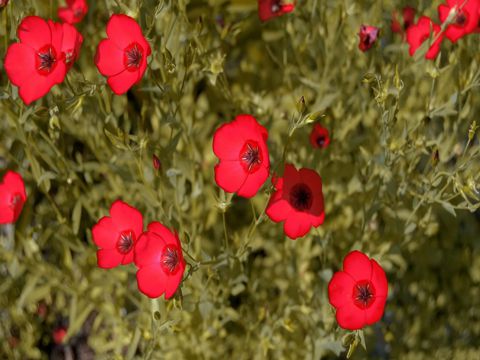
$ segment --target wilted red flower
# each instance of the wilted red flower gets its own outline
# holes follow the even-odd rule
[[[60,7],[58,10],[58,16],[62,21],[66,23],[73,24],[80,22],[88,12],[88,5],[86,0],[66,0],[67,6],[65,7]]]
[[[19,87],[19,94],[25,104],[29,104],[47,94],[54,85],[61,83],[64,79],[66,71],[66,66],[63,60],[62,53],[62,39],[63,35],[62,26],[49,20],[48,22],[41,18],[36,16],[28,16],[22,20],[17,30],[17,35],[21,42],[10,45],[7,51],[4,64],[7,74],[10,80],[14,85]]]
[[[27,198],[23,179],[22,179],[21,175],[13,171],[8,171],[5,175],[2,182],[0,184],[0,224],[7,224],[16,222],[22,210]]]
[[[148,225],[148,229],[140,238],[135,247],[135,264],[139,269],[136,275],[139,290],[150,298],[156,298],[165,293],[165,299],[171,298],[175,293],[182,280],[186,264],[182,252],[181,244],[177,234],[172,233],[167,227],[158,222],[153,222]]]
[[[72,67],[74,62],[79,58],[80,53],[80,49],[83,42],[83,38],[81,34],[77,31],[75,27],[65,22],[62,26],[63,26],[62,52],[64,55],[65,62],[68,70]]]
[[[368,50],[373,46],[377,39],[379,33],[379,29],[375,26],[361,25],[359,33],[359,49],[364,52]]]
[[[259,17],[261,21],[266,21],[274,17],[280,16],[293,11],[295,7],[295,3],[283,3],[287,1],[279,0],[258,0],[258,11]]]
[[[280,222],[284,221],[284,231],[286,235],[292,239],[296,239],[305,235],[310,231],[311,227],[319,227],[324,221],[325,216],[324,209],[324,202],[321,177],[313,170],[305,168],[298,170],[292,165],[286,163],[283,177],[272,179],[275,190],[267,206],[266,213],[273,222]]]
[[[455,12],[452,23],[446,27],[444,34],[450,41],[455,42],[460,38],[475,31],[478,26],[479,20],[479,16],[480,0],[447,0],[446,4],[442,4],[438,6],[439,17],[442,23],[446,21],[451,11]]]
[[[311,132],[310,137],[310,142],[313,148],[326,148],[330,144],[330,140],[329,133],[328,129],[317,123],[318,124],[315,124]]]
[[[136,209],[121,200],[117,200],[112,205],[110,209],[110,216],[102,217],[92,229],[93,240],[100,249],[97,252],[97,262],[99,267],[107,269],[115,267],[121,264],[123,265],[131,263],[134,257],[134,246],[143,231],[143,218],[141,213]]]
[[[409,52],[410,56],[413,56],[416,51],[423,43],[431,38],[434,40],[430,47],[425,56],[426,59],[435,59],[437,56],[440,50],[441,43],[443,39],[443,34],[439,34],[441,29],[439,25],[435,24],[431,19],[425,16],[421,16],[416,24],[411,26],[407,30],[407,41],[410,45]],[[431,30],[433,30],[433,34],[431,34]]]
[[[380,320],[383,314],[388,292],[388,288],[387,279],[384,271],[374,259],[370,259],[364,254],[358,251],[352,251],[344,258],[343,265],[343,271],[336,272],[330,281],[328,288],[329,300],[330,304],[336,309],[336,318],[340,327],[349,330],[356,330],[372,324]]]
[[[7,4],[8,5],[9,0],[0,0],[0,9],[4,8]]]
[[[115,94],[120,95],[125,93],[135,84],[141,81],[147,67],[147,57],[151,55],[151,50],[150,46],[144,37],[141,29],[137,22],[131,17],[121,14],[113,14],[108,22],[106,31],[108,38],[101,41],[98,46],[95,58],[96,65],[100,73],[108,78],[107,82]]]
[[[54,329],[53,332],[52,336],[54,341],[56,345],[63,343],[65,337],[67,333],[67,329],[63,327],[58,327]]]
[[[218,128],[215,132],[213,140],[213,151],[220,161],[215,167],[215,180],[218,186],[227,192],[232,193],[236,192],[240,196],[248,198],[253,197],[264,183],[269,175],[270,163],[268,150],[266,142],[268,137],[268,133],[266,129],[258,123],[256,119],[250,115],[238,115],[232,122],[224,124]]]
[[[416,12],[415,8],[407,6],[403,8],[402,12],[403,24],[401,24],[397,17],[399,15],[395,12],[394,12],[392,17],[391,28],[392,32],[397,33],[401,33],[403,34],[410,26],[414,24],[415,14]]]

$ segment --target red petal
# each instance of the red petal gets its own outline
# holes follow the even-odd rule
[[[15,43],[9,46],[5,59],[4,66],[7,74],[11,82],[16,86],[20,86],[26,82],[30,82],[32,80],[32,76],[36,74],[36,53],[34,49],[27,45],[19,43]]]
[[[98,222],[92,229],[92,234],[93,240],[96,245],[101,248],[105,248],[110,249],[115,248],[119,236],[119,232],[114,223],[111,217],[102,217]]]
[[[132,71],[126,70],[118,74],[110,77],[109,77],[107,81],[113,92],[118,95],[121,95],[125,93],[134,85],[138,82],[139,78],[139,71]]]
[[[269,203],[266,210],[267,215],[271,220],[275,222],[279,222],[283,221],[288,218],[289,215],[292,210],[291,206],[287,200],[281,198],[276,200],[272,198]]]
[[[250,198],[256,195],[258,191],[268,178],[270,172],[264,166],[260,166],[256,172],[251,174],[248,174],[244,182],[241,186],[237,192],[237,195],[247,198]]]
[[[73,24],[77,22],[74,15],[73,10],[72,10],[69,8],[64,7],[60,7],[58,10],[57,14],[60,20],[64,22],[65,23]]]
[[[328,288],[328,292],[329,300],[330,304],[336,308],[339,308],[343,306],[348,302],[352,302],[353,289],[355,285],[355,282],[351,276],[344,272],[340,271],[335,273],[329,283]]]
[[[244,137],[239,135],[239,128],[240,126],[238,122],[233,121],[229,123],[224,124],[217,129],[214,134],[213,141],[213,150],[216,156],[224,160],[239,160],[240,153],[246,141]]]
[[[215,180],[218,186],[227,192],[232,193],[237,192],[239,188],[243,185],[247,175],[244,170],[239,161],[227,161],[220,161],[220,163],[215,166]]]
[[[13,171],[7,171],[3,179],[3,182],[10,191],[12,193],[19,193],[21,196],[23,201],[26,201],[27,196],[26,194],[25,187],[23,179],[21,175]]]
[[[300,212],[294,210],[290,212],[284,224],[284,231],[287,236],[293,240],[297,239],[297,238],[305,236],[310,230],[312,226],[309,214],[304,214]]]
[[[359,308],[352,302],[347,302],[341,307],[337,309],[336,314],[336,318],[339,325],[341,328],[349,330],[357,330],[363,328],[366,324],[366,316],[365,311]]]
[[[135,249],[134,262],[137,267],[143,267],[153,265],[159,265],[161,261],[162,252],[166,244],[164,239],[160,236],[153,232],[149,231],[142,234],[138,240],[135,245]]]
[[[174,295],[178,288],[183,278],[183,277],[185,266],[183,265],[175,274],[168,276],[167,277],[166,289],[165,294],[165,299],[169,299],[170,298]]]
[[[134,260],[134,251],[131,251],[124,255],[124,256],[121,263],[123,265],[129,264],[133,262]]]
[[[384,296],[376,296],[375,300],[369,308],[365,309],[366,324],[371,325],[377,322],[382,318],[384,311],[386,301],[386,297]]]
[[[120,200],[116,200],[112,205],[110,209],[110,212],[113,222],[119,231],[130,230],[134,232],[137,240],[143,231],[143,218],[141,213],[135,208]]]
[[[115,14],[111,16],[106,28],[108,38],[112,40],[122,51],[135,42],[142,46],[147,56],[150,54],[150,48],[148,43],[144,37],[142,31],[138,23],[132,18],[126,15],[120,14]]]
[[[0,184],[0,224],[9,224],[15,222],[15,215],[13,210],[10,205],[11,205],[11,195],[10,190],[5,184]]]
[[[124,62],[124,55],[123,51],[119,49],[111,40],[105,39],[99,43],[95,57],[95,63],[100,73],[105,76],[111,76],[116,75],[120,73],[126,69]]]
[[[124,255],[120,254],[116,249],[101,249],[97,251],[97,263],[100,268],[108,269],[113,268],[120,265],[124,256]]]
[[[138,270],[136,274],[137,282],[139,290],[144,294],[151,298],[156,298],[162,295],[165,291],[167,281],[167,277],[160,265],[153,265],[145,267]]]
[[[372,269],[372,274],[371,281],[375,288],[377,298],[378,296],[385,297],[388,295],[388,284],[385,272],[377,262],[373,259],[371,259]]]
[[[343,271],[347,273],[351,276],[357,281],[370,280],[372,275],[372,264],[369,258],[364,254],[359,251],[352,251],[344,258],[343,265]]]
[[[148,231],[153,232],[160,236],[163,240],[165,245],[171,244],[175,245],[179,245],[179,243],[175,235],[165,226],[159,222],[152,222],[147,227]]]
[[[26,16],[22,21],[18,27],[17,32],[18,37],[22,43],[27,45],[31,47],[36,50],[40,49],[46,45],[51,44],[52,38],[51,30],[47,22],[43,19],[37,16]]]

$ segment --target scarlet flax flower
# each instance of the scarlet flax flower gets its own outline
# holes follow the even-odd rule
[[[452,23],[447,26],[444,32],[444,34],[450,41],[455,42],[462,37],[475,31],[478,25],[479,19],[480,0],[447,0],[445,4],[439,5],[438,9],[439,17],[442,23],[446,21],[450,13],[453,12],[453,18]]]
[[[414,24],[416,10],[412,7],[408,6],[403,8],[402,13],[402,23],[398,20],[398,15],[395,11],[392,18],[391,27],[392,32],[397,33],[403,34],[410,26]]]
[[[310,134],[310,142],[313,148],[325,148],[329,146],[330,142],[329,132],[328,129],[319,124],[315,124]]]
[[[293,11],[295,7],[295,3],[287,3],[283,0],[258,0],[258,11],[259,17],[261,21],[266,21],[279,16],[289,13]]]
[[[313,170],[305,168],[298,170],[292,165],[286,164],[283,177],[272,179],[275,190],[267,206],[266,213],[273,222],[284,222],[284,231],[287,236],[292,239],[296,239],[305,235],[310,231],[311,227],[317,227],[323,224],[325,216],[324,207],[324,202],[321,177]]]
[[[58,16],[62,21],[66,23],[73,24],[80,22],[88,12],[88,5],[86,0],[66,0],[66,7],[60,7],[58,10]]]
[[[136,274],[138,287],[141,292],[151,298],[156,298],[165,293],[165,299],[171,298],[177,290],[180,283],[181,283],[186,265],[182,252],[181,244],[177,234],[172,233],[167,227],[158,222],[153,222],[148,225],[148,229],[140,238],[135,247],[135,264],[139,269]]]
[[[21,43],[15,43],[9,46],[6,55],[4,65],[8,76],[10,80],[14,85],[19,87],[19,94],[24,103],[28,105],[32,102],[46,95],[54,85],[63,82],[66,72],[66,66],[63,60],[62,45],[63,31],[61,25],[50,20],[48,22],[41,18],[36,16],[28,16],[22,20],[17,30],[17,35]]]
[[[74,63],[79,57],[80,53],[80,49],[83,42],[83,38],[81,34],[77,31],[75,27],[67,23],[62,24],[63,29],[62,50],[64,60],[68,70],[72,67]]]
[[[106,31],[108,38],[101,41],[98,46],[95,58],[96,65],[100,73],[108,78],[107,81],[113,92],[118,95],[124,94],[135,84],[141,81],[147,67],[147,59],[151,54],[151,49],[149,44],[144,37],[141,29],[137,22],[130,16],[113,14],[108,22]]]
[[[123,265],[131,263],[134,257],[134,246],[143,231],[143,218],[141,213],[136,209],[122,201],[118,200],[112,204],[110,211],[110,216],[102,217],[92,229],[93,241],[100,248],[97,252],[97,263],[100,268],[109,269],[117,266],[121,264]]]
[[[343,265],[343,271],[336,272],[330,281],[328,288],[329,302],[336,310],[336,318],[340,327],[349,330],[357,330],[369,325],[371,325],[380,320],[383,315],[388,292],[388,285],[386,276],[384,271],[381,267],[374,259],[370,259],[364,254],[358,251],[352,251],[344,258]]]
[[[218,186],[230,193],[237,193],[237,195],[248,198],[253,197],[268,178],[270,166],[269,155],[266,142],[268,137],[268,133],[266,129],[258,123],[256,119],[250,115],[239,115],[231,122],[220,126],[215,132],[213,140],[213,151],[220,161],[215,167],[215,180]]]
[[[7,224],[16,222],[20,214],[27,199],[23,178],[17,173],[13,171],[8,171],[5,175],[2,182],[0,184],[0,224]]]
[[[63,327],[58,327],[54,329],[52,335],[54,341],[56,345],[63,343],[64,340],[67,333],[67,329]]]
[[[425,56],[426,59],[435,59],[440,51],[441,43],[443,39],[443,34],[439,34],[441,29],[439,25],[435,24],[431,19],[425,16],[421,16],[416,24],[411,26],[407,30],[407,41],[409,44],[409,53],[412,57],[418,49],[425,41],[429,41],[431,39],[431,44]]]
[[[359,38],[359,49],[364,52],[368,51],[375,43],[378,37],[379,31],[379,30],[376,26],[361,25],[359,33],[358,32]]]

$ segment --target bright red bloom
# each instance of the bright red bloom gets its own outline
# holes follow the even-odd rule
[[[13,171],[8,171],[5,175],[2,182],[0,184],[0,224],[7,224],[16,222],[22,210],[27,198],[23,179],[22,179],[21,175]]]
[[[55,344],[59,344],[63,343],[65,337],[67,333],[67,329],[63,327],[59,327],[55,329],[54,330],[52,336],[55,343]]]
[[[139,290],[150,298],[156,298],[165,293],[165,299],[171,298],[175,293],[182,280],[186,264],[182,252],[181,244],[177,234],[172,233],[167,227],[158,222],[153,222],[148,225],[148,229],[140,238],[135,247],[135,264],[139,269],[136,275]]]
[[[124,15],[119,15],[113,14],[108,22],[106,31],[108,38],[101,41],[98,46],[95,58],[96,65],[100,73],[108,78],[107,82],[115,94],[120,95],[125,93],[135,84],[141,81],[147,67],[147,57],[151,55],[151,49],[149,44],[144,37],[141,29],[137,22],[131,17]]]
[[[88,12],[88,5],[86,0],[66,0],[67,6],[65,7],[60,7],[58,10],[58,16],[62,21],[66,23],[73,24],[80,22]]]
[[[403,24],[401,24],[397,17],[397,13],[395,11],[392,18],[391,27],[392,32],[397,33],[401,33],[403,34],[410,26],[414,24],[416,9],[408,6],[403,8],[402,12],[403,18]]]
[[[72,67],[74,62],[79,58],[80,53],[80,49],[83,42],[83,38],[81,34],[77,31],[75,27],[67,23],[63,23],[63,30],[62,51],[68,71]]]
[[[117,266],[121,264],[123,265],[131,263],[134,257],[134,250],[135,244],[143,231],[143,218],[141,213],[136,209],[124,202],[117,200],[112,205],[110,209],[110,216],[102,217],[92,229],[93,240],[100,249],[97,252],[97,263],[100,268],[109,269]]]
[[[269,155],[266,142],[268,137],[268,133],[266,129],[258,123],[256,119],[250,115],[238,115],[234,120],[219,127],[215,132],[213,140],[213,151],[220,161],[215,167],[215,180],[218,186],[227,192],[232,193],[236,192],[240,196],[248,198],[253,197],[268,178],[270,166]]]
[[[375,323],[380,320],[383,314],[388,292],[388,285],[386,276],[384,271],[381,267],[374,259],[370,259],[364,254],[358,251],[352,251],[344,258],[343,265],[343,271],[336,272],[330,281],[328,288],[329,300],[330,304],[336,309],[336,318],[340,327],[349,330],[356,330]]]
[[[455,11],[455,14],[452,23],[445,28],[444,34],[450,41],[455,42],[462,37],[475,31],[478,26],[479,20],[479,16],[480,0],[447,0],[446,4],[442,4],[438,6],[439,17],[442,23],[446,21],[451,11]]]
[[[371,48],[377,40],[379,32],[379,30],[376,26],[361,25],[359,33],[359,49],[364,52],[365,52]]]
[[[329,132],[328,129],[317,123],[318,124],[315,124],[311,132],[310,137],[310,142],[313,148],[325,148],[329,146],[330,142]]]
[[[317,227],[323,224],[325,216],[324,209],[324,202],[321,177],[313,170],[305,168],[298,170],[292,165],[286,163],[283,177],[272,179],[275,190],[267,206],[266,213],[273,222],[280,222],[284,221],[284,231],[287,236],[294,240],[307,234],[310,230],[312,226]]]
[[[413,56],[416,51],[425,41],[429,41],[430,37],[433,42],[430,47],[425,56],[426,59],[435,59],[440,51],[441,43],[443,39],[443,34],[439,34],[441,29],[439,25],[435,24],[429,17],[422,16],[415,25],[410,26],[407,30],[407,41],[410,45],[409,52],[410,56]],[[433,34],[431,34],[431,30],[433,30]]]
[[[54,85],[61,83],[64,79],[66,72],[66,67],[62,55],[62,39],[63,35],[62,26],[49,20],[48,22],[37,16],[29,16],[23,19],[17,30],[17,35],[21,42],[10,45],[7,51],[4,64],[7,74],[10,80],[14,85],[19,87],[19,94],[25,104],[29,105],[32,102],[46,95]]]
[[[283,4],[285,3],[281,0],[258,0],[258,11],[259,17],[261,21],[266,21],[278,16],[280,16],[293,11],[295,7],[294,3]]]

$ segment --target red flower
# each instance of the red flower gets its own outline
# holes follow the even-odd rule
[[[67,23],[63,23],[63,30],[62,51],[68,71],[72,67],[74,62],[79,58],[80,53],[80,49],[83,42],[83,38],[81,34],[77,31],[75,27]]]
[[[161,170],[162,165],[160,159],[154,154],[153,153],[152,160],[152,161],[154,169],[158,171]]]
[[[253,197],[269,176],[270,163],[268,150],[266,142],[268,137],[268,133],[266,129],[258,123],[256,119],[250,115],[238,115],[232,122],[222,125],[216,130],[213,140],[213,151],[220,161],[215,167],[215,180],[218,186],[227,192],[231,193],[235,192],[240,196],[248,198]]]
[[[403,26],[397,18],[397,14],[395,11],[392,18],[391,27],[392,32],[397,33],[401,33],[403,34],[410,26],[414,24],[415,15],[416,11],[415,8],[414,8],[407,6],[408,7],[404,7],[402,11],[403,15]]]
[[[423,42],[428,41],[431,37],[433,41],[434,40],[432,45],[430,47],[425,56],[426,59],[435,59],[437,56],[440,50],[441,43],[443,39],[443,34],[439,34],[441,29],[439,25],[435,24],[429,17],[422,16],[415,25],[410,26],[407,30],[407,41],[410,46],[409,50],[410,56],[413,56],[417,49],[421,46]],[[431,29],[433,29],[433,34],[431,34]]]
[[[56,345],[63,343],[65,337],[67,333],[67,329],[63,327],[59,327],[55,329],[54,330],[52,336],[54,341]]]
[[[27,198],[23,179],[20,174],[9,170],[5,175],[2,182],[0,184],[0,224],[7,224],[16,222],[22,210]]]
[[[60,7],[58,10],[58,16],[62,21],[66,23],[73,24],[80,22],[84,17],[88,11],[88,5],[86,0],[66,0],[67,4],[67,7]]]
[[[137,22],[131,17],[124,15],[117,15],[113,14],[108,22],[106,31],[108,38],[101,41],[98,46],[95,61],[97,67],[100,73],[108,78],[107,82],[115,94],[120,95],[125,93],[135,84],[141,81],[147,66],[147,57],[151,55],[151,50],[150,46],[144,37],[141,29]]]
[[[19,94],[25,104],[29,104],[47,94],[53,86],[62,82],[66,72],[66,67],[62,57],[62,39],[63,35],[62,26],[49,20],[48,22],[37,16],[28,16],[22,21],[17,30],[17,35],[21,42],[13,44],[8,48],[4,64],[8,77],[13,84],[19,87]]]
[[[134,247],[143,230],[143,218],[141,213],[136,209],[124,202],[117,200],[112,205],[110,209],[110,216],[102,217],[92,229],[93,240],[100,249],[97,252],[97,263],[100,268],[109,269],[117,266],[121,264],[123,265],[131,263],[134,257]]]
[[[0,9],[4,8],[7,4],[8,5],[9,0],[0,0]]]
[[[266,21],[278,16],[280,16],[293,11],[295,7],[295,3],[284,4],[282,0],[258,0],[258,11],[259,17],[261,21]]]
[[[356,330],[375,323],[380,320],[383,314],[388,292],[388,288],[387,279],[384,271],[376,261],[367,257],[366,255],[358,251],[352,251],[344,258],[343,265],[343,271],[336,272],[332,278],[328,287],[329,299],[330,304],[336,309],[336,318],[340,327],[349,330]]]
[[[135,247],[135,264],[139,269],[136,275],[139,290],[150,298],[156,298],[165,293],[165,299],[171,298],[175,293],[182,279],[186,264],[182,252],[181,244],[177,234],[172,233],[167,227],[158,222],[153,222],[148,225],[148,230],[140,238]]]
[[[313,148],[327,148],[330,143],[330,141],[329,132],[327,128],[325,128],[319,124],[315,124],[311,132],[310,137],[310,142]]]
[[[455,14],[451,24],[447,26],[444,32],[445,35],[450,41],[455,42],[465,35],[474,32],[478,25],[479,21],[479,12],[480,4],[479,0],[447,0],[446,4],[442,4],[438,6],[439,17],[442,23],[446,21],[451,11],[455,12]]]
[[[373,46],[377,39],[379,33],[379,29],[377,27],[365,25],[361,25],[359,34],[358,34],[360,39],[359,44],[359,49],[364,52],[368,50]]]
[[[286,164],[284,173],[282,178],[276,178],[271,181],[275,187],[275,191],[270,200],[265,213],[275,222],[280,222],[284,221],[284,231],[286,235],[292,239],[304,236],[309,232],[311,227],[319,227],[324,221],[325,216],[324,209],[324,203],[321,177],[314,170],[303,168],[297,171],[295,167],[289,164]]]

